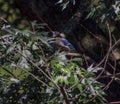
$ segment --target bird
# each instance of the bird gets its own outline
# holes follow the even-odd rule
[[[57,31],[53,31],[52,34],[53,39],[52,37],[50,41],[50,42],[55,44],[60,47],[65,51],[74,52],[76,51],[75,47],[65,38],[65,35]]]

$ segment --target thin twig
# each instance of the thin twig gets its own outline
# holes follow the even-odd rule
[[[15,78],[17,77],[11,72],[4,67],[1,68],[6,71],[8,73]]]
[[[34,66],[41,72],[42,72],[43,75],[49,80],[57,87],[58,91],[60,91],[60,88],[59,87],[48,75],[39,67],[32,61],[23,55],[20,51],[16,49],[15,51],[17,52],[22,56],[29,62]]]
[[[107,52],[105,61],[103,70],[101,72],[96,78],[96,80],[102,75],[105,70],[105,68],[106,68],[109,56],[112,49],[111,50],[112,46],[112,38],[111,34],[112,36],[110,29],[108,21],[106,23],[109,35],[109,39],[110,43],[109,41],[109,47],[108,52]]]
[[[60,86],[60,88],[61,92],[65,99],[65,103],[68,104],[70,104],[68,96],[66,90],[63,86]]]
[[[113,45],[112,44],[112,35],[110,29],[110,27],[108,21],[106,23],[109,35],[109,42],[110,40],[109,44],[109,48],[107,53],[105,57],[104,58],[106,59],[102,59],[105,61],[103,70],[101,72],[96,78],[96,80],[100,78],[100,77],[103,73],[104,72],[107,65],[108,60],[110,53],[116,45],[117,45],[118,41]],[[111,80],[106,86],[105,88],[104,86],[104,89],[108,88],[114,79],[113,76]],[[95,96],[90,100],[94,100],[97,96]]]
[[[45,54],[41,46],[38,44],[38,48],[40,49],[43,56],[45,57]],[[36,33],[34,25],[32,23],[31,27],[32,25],[32,30],[34,35],[36,35]],[[38,40],[37,41],[39,44]]]
[[[49,86],[44,82],[37,77],[35,75],[28,71],[24,69],[21,70],[24,70],[26,72],[38,81],[44,85],[49,88]]]

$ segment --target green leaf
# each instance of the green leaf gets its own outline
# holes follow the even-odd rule
[[[58,76],[55,78],[55,82],[58,83],[63,83],[67,85],[68,85],[69,81],[68,83],[67,76]]]
[[[81,93],[83,90],[83,85],[81,84],[77,84],[77,87]]]

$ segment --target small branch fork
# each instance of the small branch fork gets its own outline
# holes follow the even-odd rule
[[[112,50],[116,48],[120,43],[120,39],[116,41],[115,42],[112,46],[112,36],[110,28],[108,21],[106,23],[107,30],[108,28],[109,38],[109,47],[108,51],[105,56],[96,66],[97,67],[103,64],[104,62],[104,66],[103,69],[100,74],[96,77],[96,81],[97,80],[101,78],[105,78],[110,77],[111,79],[109,82],[103,89],[104,90],[108,89],[110,85],[113,81],[114,80],[119,79],[117,78],[120,74],[120,73],[116,73],[118,74],[114,73],[116,72],[116,62],[115,60],[114,65],[112,65],[109,63],[108,62],[109,56]],[[49,75],[51,74],[48,75],[39,67],[31,60],[24,56],[20,51],[16,49],[15,51],[25,58],[25,59],[38,69],[46,78],[54,84],[59,92],[61,92],[65,99],[65,103],[68,104],[70,104],[68,96],[66,91],[64,87],[57,84],[56,84],[52,78],[53,77]],[[101,76],[105,71],[105,69],[108,64],[113,70],[113,73],[106,76]],[[26,69],[25,71],[31,75],[33,77],[44,85],[48,87],[49,87],[49,86],[34,75],[28,71]],[[86,87],[83,91],[83,92],[78,95],[78,97],[83,93],[86,91],[88,86],[86,86]],[[43,57],[44,56],[45,56],[43,51],[42,50],[40,46],[39,48],[41,49]],[[109,104],[116,104],[119,102],[112,102]],[[51,29],[49,29],[51,28],[47,26],[48,30],[51,31],[53,30]],[[91,101],[95,99],[96,96],[94,96],[91,100]],[[33,32],[35,32],[34,27],[31,28],[33,28]],[[43,23],[44,21],[44,20],[40,18]],[[95,37],[95,38],[99,39],[96,37]]]
[[[20,51],[16,49],[15,51],[25,58],[25,59],[38,69],[46,78],[54,84],[59,92],[61,92],[65,100],[65,102],[66,104],[70,104],[67,94],[67,93],[64,87],[62,86],[60,86],[53,81],[55,80],[53,80],[51,75],[50,74],[49,72],[49,76],[39,67],[31,60],[24,56]],[[26,70],[25,71],[27,72],[37,80],[46,86],[49,87],[47,84],[40,80],[34,75]]]
[[[108,83],[103,89],[103,90],[107,90],[112,82],[115,80],[116,81],[120,81],[120,79],[118,77],[120,74],[120,73],[116,73],[116,64],[117,64],[115,59],[114,64],[115,65],[111,65],[108,61],[110,54],[120,43],[120,39],[116,41],[114,38],[115,42],[112,46],[112,36],[109,23],[108,22],[107,20],[106,22],[106,26],[108,31],[109,37],[109,45],[108,43],[109,47],[109,48],[105,56],[95,67],[92,71],[95,70],[95,69],[103,64],[104,64],[103,69],[100,74],[96,77],[96,80],[103,78],[111,78],[111,79]],[[111,74],[110,72],[109,75],[103,76],[102,75],[102,74],[107,71],[105,71],[107,65],[108,65],[113,69],[113,73]],[[101,40],[97,37],[91,32],[81,24],[81,26],[87,30],[93,37],[100,41]],[[87,87],[90,87],[88,86],[86,86],[86,87],[82,92],[82,93],[81,93],[76,97],[78,97],[87,90]],[[94,96],[91,100],[91,101],[95,99],[97,96]],[[113,103],[109,103],[112,104],[117,104],[117,102],[111,102]]]
[[[107,90],[112,82],[115,80],[116,81],[117,80],[118,81],[119,80],[120,82],[120,79],[118,77],[120,74],[120,73],[116,73],[116,64],[117,64],[115,59],[114,64],[115,65],[111,65],[108,61],[110,54],[120,43],[120,39],[116,41],[115,42],[112,46],[112,36],[110,28],[108,21],[106,21],[106,25],[108,30],[109,36],[109,47],[108,51],[106,55],[100,62],[98,65],[95,66],[98,67],[104,63],[103,69],[100,74],[96,77],[96,80],[103,78],[111,78],[111,79],[108,83],[103,89],[103,90]],[[105,70],[107,66],[108,65],[113,69],[113,73],[112,74]],[[109,74],[110,75],[102,76],[102,75],[105,71],[107,75],[108,72]],[[112,102],[109,104],[118,104],[118,102]],[[96,97],[95,95],[91,100],[91,101],[95,99]]]
[[[109,23],[107,22],[109,21],[106,21],[106,25],[109,35],[109,45],[108,43],[109,47],[108,51],[105,56],[95,67],[99,67],[100,66],[104,63],[103,69],[100,74],[96,77],[96,80],[103,78],[107,78],[108,77],[112,79],[108,82],[108,83],[103,89],[103,90],[107,90],[112,82],[115,80],[120,80],[120,79],[116,78],[120,75],[120,73],[116,73],[118,74],[114,73],[116,72],[116,62],[115,60],[114,65],[111,65],[108,61],[110,53],[114,50],[112,49],[115,49],[120,43],[120,39],[116,41],[115,42],[112,46],[112,36]],[[51,81],[53,82],[57,88],[59,92],[60,91],[61,92],[65,99],[65,103],[67,104],[71,103],[69,101],[68,95],[67,97],[67,93],[64,87],[62,85],[62,87],[54,83],[54,82],[52,79],[52,76],[50,77],[49,78],[50,74],[49,76],[45,73],[41,70],[43,69],[41,69],[33,63],[34,62],[28,61],[31,63],[39,69],[46,77],[47,78]],[[101,76],[105,71],[106,73],[105,69],[108,64],[113,70],[113,72],[112,74],[108,73],[110,74],[106,76]],[[83,92],[76,96],[78,97],[83,93],[86,91],[88,86],[86,86],[86,87],[83,91]],[[89,31],[91,35],[92,33],[92,36],[96,36],[95,35],[88,30],[88,33]],[[91,100],[91,101],[95,99],[97,96],[94,96]],[[99,40],[99,41],[101,40],[97,37],[93,37]],[[113,103],[110,104],[117,104],[113,102]],[[48,28],[51,32],[52,30]],[[43,21],[44,23],[44,20],[40,20]]]

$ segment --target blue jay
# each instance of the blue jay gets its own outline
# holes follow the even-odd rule
[[[60,49],[65,52],[66,52],[66,56],[68,56],[70,58],[75,57],[79,57],[89,60],[91,60],[90,57],[82,54],[78,53],[77,52],[73,45],[65,38],[64,39],[64,35],[63,37],[62,34],[56,31],[54,32],[52,32],[53,38],[51,38],[47,41],[50,43],[58,46],[62,48]]]
[[[48,43],[53,43],[57,45],[63,49],[65,51],[75,52],[76,50],[72,44],[65,38],[62,36],[60,35],[62,34],[56,31],[51,33],[54,35],[52,36],[54,37],[48,40],[50,42]]]

